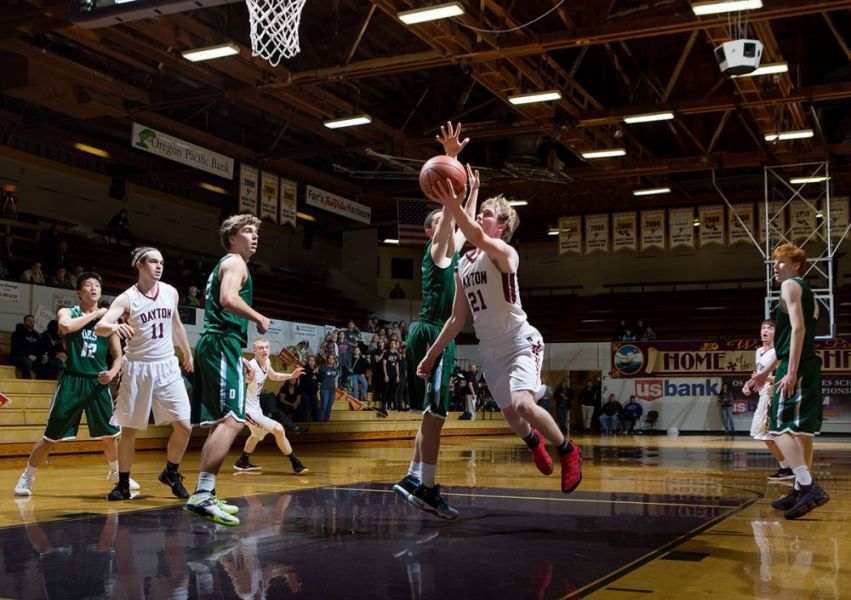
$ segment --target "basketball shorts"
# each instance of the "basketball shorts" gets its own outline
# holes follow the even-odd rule
[[[537,392],[541,385],[541,371],[544,355],[544,342],[538,330],[527,324],[507,337],[485,345],[479,344],[479,353],[483,363],[482,368],[484,376],[494,400],[501,409],[511,406],[511,392],[524,391]]]
[[[406,355],[407,373],[406,371],[410,407],[412,411],[428,413],[441,418],[446,418],[449,409],[450,393],[448,385],[455,359],[455,341],[450,342],[437,362],[432,374],[428,379],[419,378],[416,373],[417,366],[425,356],[429,347],[435,342],[442,329],[442,325],[424,321],[417,321],[410,326],[407,337],[407,348]]]
[[[264,439],[267,434],[272,432],[278,422],[264,415],[262,411],[259,407],[251,407],[246,409],[245,416],[245,421],[249,428],[252,437],[258,440]]]
[[[769,433],[769,416],[771,400],[770,385],[766,385],[760,393],[756,409],[755,409],[750,431],[750,436],[754,439],[763,441],[772,439]]]
[[[771,401],[770,414],[771,414],[770,431],[772,435],[790,434],[812,436],[820,434],[823,410],[821,388],[821,359],[817,356],[813,356],[800,361],[794,394],[787,398],[784,390],[780,388],[779,383],[786,374],[788,367],[788,360],[782,360],[775,373],[774,394]]]
[[[95,376],[87,376],[65,374],[59,381],[51,402],[44,439],[51,442],[74,439],[77,435],[83,412],[85,412],[90,438],[114,437],[120,434],[120,429],[110,424],[113,410],[113,401],[109,386],[100,384]]]
[[[177,357],[152,362],[144,361],[133,361],[125,357],[122,362],[121,377],[118,395],[111,424],[141,430],[146,430],[152,411],[155,425],[163,425],[178,421],[188,421],[190,416],[189,401]]]
[[[215,335],[205,335],[200,338],[195,348],[194,363],[193,392],[191,406],[191,424],[210,428],[230,416],[240,422],[245,422],[246,396],[246,385],[241,357],[241,344],[232,338],[222,337]]]

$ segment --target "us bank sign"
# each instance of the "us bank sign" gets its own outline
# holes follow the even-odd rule
[[[231,180],[234,176],[234,159],[185,141],[134,122],[132,129],[131,143],[132,147]]]

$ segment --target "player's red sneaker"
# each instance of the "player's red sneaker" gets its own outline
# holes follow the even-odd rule
[[[543,436],[538,431],[533,429],[533,433],[538,435],[538,443],[536,447],[530,449],[535,465],[542,474],[549,475],[553,473],[553,462],[547,450]]]
[[[569,442],[573,448],[572,452],[560,455],[561,469],[561,484],[563,493],[570,493],[576,489],[582,480],[581,464],[582,466],[582,455],[581,448],[576,444]]]

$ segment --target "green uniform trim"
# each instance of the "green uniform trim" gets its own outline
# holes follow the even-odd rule
[[[219,336],[233,338],[244,348],[247,343],[247,336],[248,320],[233,313],[222,306],[220,301],[221,281],[219,276],[222,263],[234,254],[227,254],[219,260],[208,278],[205,294],[205,302],[204,323],[200,335],[214,334]],[[253,303],[253,282],[250,272],[247,272],[247,277],[239,291],[239,295],[250,307]]]
[[[454,278],[455,268],[460,255],[456,252],[447,268],[440,268],[434,262],[431,256],[432,241],[426,244],[421,266],[422,278],[422,304],[418,317],[418,321],[425,321],[442,326],[451,314],[455,290],[455,282]]]
[[[98,319],[94,319],[78,332],[66,333],[63,337],[67,358],[64,369],[65,373],[84,376],[96,376],[100,373],[107,370],[107,356],[109,348],[109,337],[96,336],[95,327]],[[70,307],[71,318],[77,318],[85,315],[79,306]]]
[[[202,335],[195,348],[193,382],[191,405],[191,424],[195,426],[210,426],[223,420],[230,415],[240,421],[245,420],[245,403],[246,387],[241,359],[241,345],[233,337],[219,337],[215,335]]]
[[[454,367],[455,347],[454,340],[449,343],[436,364],[433,373],[427,380],[416,376],[416,369],[431,345],[433,345],[442,330],[442,326],[423,321],[417,321],[411,325],[408,332],[406,357],[409,400],[411,408],[425,412],[429,412],[441,417],[447,417],[450,399],[449,380]]]
[[[109,424],[113,411],[113,400],[109,386],[100,384],[96,377],[75,375],[66,373],[60,379],[54,394],[49,413],[47,425],[43,437],[49,441],[58,441],[74,439],[77,435],[83,412],[86,416],[90,438],[114,437],[120,434],[120,428]]]

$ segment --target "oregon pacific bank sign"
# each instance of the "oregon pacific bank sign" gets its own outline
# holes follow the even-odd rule
[[[144,126],[133,122],[131,142],[132,147],[231,180],[234,176],[234,159]]]

